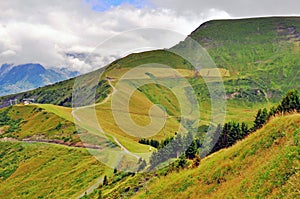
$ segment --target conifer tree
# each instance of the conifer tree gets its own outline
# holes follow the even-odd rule
[[[195,156],[197,152],[197,144],[196,140],[193,140],[192,142],[185,153],[186,158],[191,159],[195,158]]]
[[[105,174],[103,181],[103,186],[109,185],[108,184],[108,179],[106,175]]]

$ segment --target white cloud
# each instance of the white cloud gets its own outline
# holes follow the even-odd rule
[[[45,1],[29,0],[25,3],[22,1],[13,0],[9,1],[1,1],[0,25],[0,63],[13,63],[18,64],[32,62],[37,62],[42,64],[47,67],[67,67],[73,70],[78,70],[83,73],[101,67],[119,57],[135,51],[140,51],[146,48],[148,49],[169,47],[175,44],[186,35],[191,32],[207,19],[216,18],[230,18],[229,14],[224,11],[213,9],[208,9],[200,13],[179,13],[175,10],[168,8],[160,8],[152,7],[136,8],[127,4],[115,7],[104,12],[97,12],[92,10],[91,6],[84,1],[61,1],[57,0],[51,1]],[[154,29],[148,31],[148,33],[144,31],[126,32],[133,29],[149,27],[159,29],[167,29],[180,33],[182,36],[172,36],[168,35],[167,31],[162,31],[160,36],[156,35],[156,39],[151,37]],[[75,56],[69,56],[73,53],[80,53],[86,55],[93,52],[92,57],[85,61]],[[122,36],[113,38],[113,42],[107,42],[100,48],[93,50],[97,45],[111,37],[122,33]]]
[[[0,53],[0,57],[7,57],[16,55],[16,52],[12,50],[7,50],[5,51]]]
[[[213,8],[210,9],[205,13],[203,17],[207,18],[208,20],[217,19],[226,19],[233,18],[225,11],[220,10]]]
[[[228,13],[232,16],[237,18],[258,16],[291,15],[300,15],[299,8],[300,3],[299,0],[246,0],[184,0],[149,0],[154,4],[160,7],[164,8],[171,9],[179,13],[200,13],[204,12],[213,8],[218,10],[222,10]]]

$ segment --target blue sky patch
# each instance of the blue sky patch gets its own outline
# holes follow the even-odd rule
[[[141,8],[144,7],[149,4],[147,0],[86,0],[86,2],[92,5],[92,9],[96,11],[103,12],[117,6],[119,6],[123,4],[129,4],[137,8]]]

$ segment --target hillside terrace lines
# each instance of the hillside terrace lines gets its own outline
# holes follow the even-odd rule
[[[173,66],[168,66],[171,68],[154,68],[156,67],[150,68],[139,68],[135,69],[134,68],[135,72],[133,76],[126,77],[122,77],[126,72],[130,71],[130,68],[123,68],[110,71],[106,74],[110,77],[106,79],[110,82],[110,79],[117,81],[121,79],[124,80],[149,80],[154,77],[156,79],[170,79],[187,78],[191,78],[196,76],[199,77],[208,77],[206,78],[213,77],[220,77],[218,76],[226,77],[230,77],[230,73],[229,70],[222,68],[202,68],[193,70],[191,69],[176,69],[171,67]],[[153,75],[153,77],[149,77],[152,76]]]
[[[75,143],[67,143],[61,140],[54,140],[40,139],[32,140],[27,138],[27,139],[18,140],[14,138],[9,138],[5,137],[0,139],[0,142],[18,142],[23,143],[21,142],[30,143],[44,143],[49,144],[62,145],[67,147],[80,148],[94,149],[98,149],[101,150],[102,148],[101,146],[89,144],[84,144],[79,142]]]

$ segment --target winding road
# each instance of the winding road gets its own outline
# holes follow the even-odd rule
[[[73,108],[72,114],[75,119],[80,122],[81,122],[80,118],[75,114],[76,111],[87,108],[98,106],[106,103],[109,99],[117,90],[112,84],[111,81],[111,79],[107,78],[107,80],[110,86],[113,90],[103,101],[99,103],[86,106],[75,108],[75,111]],[[124,146],[120,143],[116,137],[111,135],[115,143],[127,154],[136,158],[137,159],[141,158],[140,157],[132,153]]]
[[[106,103],[110,98],[117,90],[112,84],[111,81],[111,79],[107,78],[107,80],[109,84],[113,90],[103,101],[99,103],[77,108],[73,109],[72,114],[75,119],[80,122],[81,122],[80,118],[75,114],[75,112],[81,109],[95,107]],[[84,192],[77,197],[77,199],[81,198],[82,197],[86,194],[89,194],[93,192],[99,185],[103,180],[103,176],[102,176],[98,179],[97,179],[95,183],[84,191]],[[116,137],[111,135],[115,143],[127,154],[136,158],[137,159],[141,158],[140,157],[130,152],[126,147],[122,145]]]

